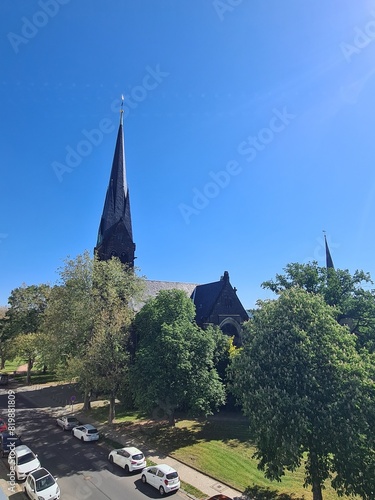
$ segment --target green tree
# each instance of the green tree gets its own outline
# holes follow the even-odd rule
[[[0,370],[4,370],[6,360],[9,358],[9,354],[11,345],[10,341],[11,337],[11,332],[8,323],[8,318],[6,318],[6,314],[7,308],[5,307],[0,307]]]
[[[11,347],[12,352],[16,353],[18,357],[22,358],[26,362],[27,366],[27,370],[26,383],[29,384],[31,383],[31,371],[42,350],[42,346],[44,345],[44,335],[38,331],[33,333],[19,334],[13,339],[13,344]]]
[[[88,252],[73,259],[68,259],[60,270],[60,282],[53,290],[45,316],[44,329],[47,333],[45,348],[46,354],[64,376],[78,381],[84,393],[84,408],[89,410],[90,402],[89,396],[92,390],[104,392],[109,395],[110,403],[109,423],[113,421],[115,408],[114,403],[128,373],[129,353],[129,332],[134,313],[133,303],[139,299],[143,281],[135,275],[134,270],[124,266],[116,257],[106,262],[91,258]]]
[[[109,410],[108,423],[112,423],[115,416],[115,401],[117,397],[128,383],[129,377],[130,351],[130,341],[131,325],[135,315],[133,304],[139,301],[143,290],[143,280],[135,275],[133,269],[122,264],[118,259],[113,258],[108,261],[94,261],[93,298],[95,319],[94,324],[94,332],[87,355],[90,363],[95,367],[95,388],[109,395]]]
[[[36,344],[32,347],[34,341],[38,340],[37,345],[39,349],[41,345],[40,339],[41,327],[47,305],[50,292],[50,285],[43,284],[39,285],[23,286],[13,290],[8,300],[10,306],[6,313],[7,322],[6,327],[10,338],[14,339],[14,344],[11,349],[15,355],[19,354],[28,362],[26,383],[31,384],[31,370],[36,357],[38,353],[35,352]],[[27,338],[32,333],[33,337]],[[28,347],[23,348],[24,345]]]
[[[286,266],[284,274],[277,274],[274,280],[265,281],[261,286],[278,294],[285,290],[298,286],[309,292],[322,295],[327,304],[336,307],[336,319],[340,324],[348,326],[351,332],[356,334],[358,340],[357,344],[359,348],[364,347],[375,353],[375,290],[369,288],[373,283],[369,273],[358,270],[352,275],[348,270],[344,270],[321,267],[315,262],[306,264],[292,263]]]
[[[44,317],[43,329],[45,333],[45,342],[43,348],[43,355],[48,365],[54,367],[62,379],[78,380],[84,395],[84,409],[89,409],[90,405],[89,393],[92,389],[93,377],[92,370],[86,361],[87,350],[94,332],[93,277],[94,260],[87,251],[73,259],[69,258],[64,261],[64,265],[59,270],[59,279],[57,285],[52,288],[48,305]]]
[[[72,356],[79,356],[85,352],[88,343],[93,334],[94,316],[93,291],[93,260],[87,251],[73,259],[67,259],[59,270],[60,277],[56,286],[52,288],[47,309],[45,313],[43,328],[47,338],[44,355],[54,367],[60,366],[65,370],[68,359]]]
[[[149,412],[156,408],[161,408],[168,417],[170,425],[175,425],[175,411],[182,407],[192,412],[207,415],[225,401],[225,390],[214,365],[216,349],[215,341],[216,335],[212,329],[202,330],[194,323],[195,311],[194,305],[184,292],[177,290],[159,292],[158,296],[147,303],[138,314],[135,320],[135,329],[138,339],[134,365],[131,370],[136,403],[140,409]]]
[[[356,349],[354,335],[336,321],[337,310],[327,305],[320,294],[309,293],[298,286],[281,292],[278,300],[261,302],[253,317],[247,324],[243,349],[233,358],[231,367],[232,389],[242,404],[244,413],[248,416],[257,449],[256,456],[259,460],[259,467],[269,479],[280,480],[286,468],[293,471],[302,464],[305,456],[305,486],[311,485],[314,500],[321,500],[325,481],[333,476],[332,485],[339,493],[358,494],[367,499],[374,498],[375,488],[375,475],[370,473],[374,466],[374,436],[373,431],[375,398],[373,361],[366,350],[362,356]]]

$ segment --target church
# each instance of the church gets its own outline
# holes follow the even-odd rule
[[[119,126],[110,176],[97,238],[97,243],[94,252],[100,260],[108,260],[114,256],[118,257],[122,263],[134,268],[135,252],[136,246],[133,239],[129,192],[126,175],[123,126],[123,110],[121,109]],[[196,322],[202,329],[210,325],[217,325],[226,334],[234,337],[234,345],[241,345],[241,338],[242,324],[250,318],[237,295],[237,289],[231,285],[228,271],[225,271],[218,281],[204,284],[200,284],[146,280],[146,288],[143,302],[157,295],[159,291],[175,289],[182,290],[189,296],[196,306]]]

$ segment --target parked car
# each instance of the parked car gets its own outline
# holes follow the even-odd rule
[[[8,385],[9,381],[9,375],[7,374],[2,373],[1,375],[0,373],[0,385]]]
[[[0,419],[0,433],[1,433],[7,430],[7,425],[5,421],[1,418]]]
[[[25,484],[24,490],[27,497],[32,500],[60,500],[60,489],[54,477],[44,468],[40,468],[35,471],[31,472],[27,477]]]
[[[222,494],[217,494],[219,495],[215,495],[209,498],[208,500],[232,500],[231,498],[227,496]]]
[[[12,432],[12,433],[5,431],[1,433],[0,434],[0,453],[2,457],[8,456],[9,452],[22,444],[22,442],[19,436]]]
[[[75,417],[71,416],[62,416],[56,419],[56,424],[61,427],[64,431],[67,430],[72,430],[73,428],[81,425],[81,422],[76,419]]]
[[[28,446],[24,445],[20,445],[10,452],[8,458],[8,462],[10,467],[14,468],[17,480],[24,480],[29,473],[38,469],[41,465],[37,457]]]
[[[73,436],[81,440],[82,441],[95,441],[99,439],[99,435],[98,431],[95,427],[90,424],[86,424],[81,426],[75,427],[72,430],[72,432]]]
[[[109,454],[108,458],[110,462],[115,464],[123,468],[128,473],[137,470],[143,470],[146,466],[146,462],[144,454],[138,449],[134,447],[124,447],[124,448],[112,450]]]
[[[176,491],[180,488],[180,480],[177,471],[168,465],[164,464],[148,467],[143,470],[141,479],[144,484],[147,483],[159,490],[160,495],[164,495],[166,493],[170,493]]]

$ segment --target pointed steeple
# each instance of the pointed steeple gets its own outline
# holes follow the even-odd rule
[[[326,267],[327,269],[331,268],[334,269],[334,265],[333,262],[328,245],[325,232],[324,233],[325,244],[326,258]]]
[[[129,190],[127,185],[125,161],[124,146],[123,121],[123,108],[121,108],[120,115],[120,121],[110,176],[102,215],[99,227],[97,244],[94,250],[100,260],[107,260],[114,256],[120,257],[121,262],[134,266],[134,259],[135,245],[133,241],[130,206]]]

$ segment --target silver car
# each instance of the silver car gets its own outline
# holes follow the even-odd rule
[[[56,419],[56,425],[60,426],[63,430],[71,430],[75,427],[81,425],[81,421],[80,423],[75,417],[71,416],[62,416]]]

